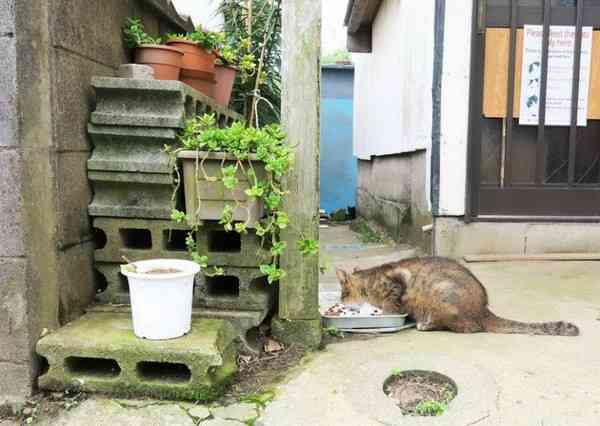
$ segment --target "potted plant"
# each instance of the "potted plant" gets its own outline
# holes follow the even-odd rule
[[[198,27],[194,32],[185,34],[172,34],[168,36],[167,45],[180,49],[184,54],[181,75],[181,81],[189,85],[195,89],[213,98],[215,79],[215,61],[217,57],[216,50],[221,41],[223,36],[219,33],[205,31]]]
[[[134,334],[139,337],[154,340],[164,340],[180,337],[188,333],[191,327],[194,276],[201,270],[198,263],[184,260],[166,259],[156,259],[131,263],[121,266],[121,272],[128,278],[130,293]]]
[[[243,54],[241,49],[230,45],[224,44],[219,51],[215,69],[215,78],[216,82],[215,86],[214,97],[217,103],[225,107],[229,106],[236,76],[240,70],[242,81],[247,81],[253,74],[256,68],[255,57],[252,53]]]
[[[194,237],[202,220],[218,220],[225,231],[243,234],[251,229],[268,245],[269,259],[261,259],[260,270],[266,275],[269,283],[277,281],[286,274],[279,266],[279,259],[286,248],[286,243],[280,240],[280,231],[289,227],[295,230],[281,206],[287,193],[284,187],[284,180],[291,170],[294,157],[293,149],[286,141],[286,136],[279,125],[270,125],[260,129],[248,127],[243,123],[237,122],[226,128],[217,128],[214,115],[207,114],[189,121],[179,137],[182,146],[174,148],[167,145],[166,149],[174,161],[176,180],[174,200],[182,182],[176,159],[183,161],[183,182],[186,198],[186,212],[173,210],[172,219],[179,223],[187,221],[192,228],[186,242],[192,259],[205,268],[209,260],[205,254],[199,253]],[[297,248],[305,255],[315,255],[318,251],[318,243],[298,232]],[[222,269],[216,267],[212,274],[223,274]]]
[[[125,44],[128,48],[135,49],[135,63],[149,65],[154,69],[154,78],[161,80],[177,80],[179,79],[183,55],[181,51],[173,47],[161,45],[162,41],[160,37],[151,37],[145,31],[140,19],[136,18],[129,18],[126,23],[123,29],[124,40]]]

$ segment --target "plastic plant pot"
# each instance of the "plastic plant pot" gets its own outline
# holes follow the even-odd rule
[[[185,260],[165,259],[150,260],[135,262],[130,265],[122,265],[121,272],[128,278],[130,293],[134,334],[141,338],[152,340],[165,340],[181,337],[190,331],[191,324],[194,278],[201,268],[197,263]],[[131,271],[135,267],[135,272]]]
[[[149,65],[154,69],[154,78],[158,80],[179,80],[180,72],[184,53],[173,47],[158,45],[140,45],[135,51],[135,63]]]
[[[215,74],[216,84],[214,92],[214,98],[218,104],[227,107],[229,105],[234,84],[237,72],[237,69],[229,66],[218,65],[215,69]]]

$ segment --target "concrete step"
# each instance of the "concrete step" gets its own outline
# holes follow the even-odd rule
[[[75,389],[90,392],[100,392],[123,396],[147,396],[163,399],[210,401],[219,396],[226,381],[236,370],[236,346],[234,341],[237,335],[232,325],[226,320],[193,318],[191,333],[181,338],[163,341],[152,341],[138,338],[134,335],[130,315],[125,313],[103,312],[89,313],[41,339],[37,345],[37,352],[48,360],[49,370],[38,379],[40,389],[56,390]]]

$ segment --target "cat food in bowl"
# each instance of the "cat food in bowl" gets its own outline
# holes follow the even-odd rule
[[[325,311],[323,315],[323,323],[326,328],[335,328],[341,331],[356,332],[387,332],[398,331],[407,327],[406,320],[407,314],[384,315],[381,309],[367,303],[359,305],[347,305],[339,303],[332,306]]]

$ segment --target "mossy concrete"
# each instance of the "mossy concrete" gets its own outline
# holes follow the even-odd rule
[[[213,319],[224,320],[230,323],[233,327],[237,335],[237,340],[240,345],[240,351],[255,354],[260,351],[253,336],[249,336],[248,332],[262,324],[269,312],[264,310],[260,311],[240,311],[200,308],[193,308],[192,314],[193,318],[204,319]],[[91,313],[117,313],[130,315],[131,311],[130,306],[126,305],[103,304],[90,307],[87,311]]]
[[[271,323],[272,334],[277,340],[289,346],[293,345],[305,347],[311,349],[315,349],[320,346],[322,339],[322,330],[321,319],[309,320],[286,320],[278,318],[274,318]]]
[[[224,320],[193,319],[191,332],[177,340],[153,341],[138,338],[134,335],[130,315],[117,313],[89,313],[42,339],[37,343],[37,352],[48,360],[49,371],[39,378],[40,389],[59,390],[74,388],[84,391],[108,393],[129,396],[150,396],[161,399],[185,399],[209,402],[219,396],[224,385],[236,370],[236,350],[234,342],[236,334],[231,324]],[[190,380],[168,375],[151,378],[140,373],[139,366],[140,362],[149,362],[185,365],[191,374]],[[90,360],[84,370],[69,367],[68,357],[98,358],[116,361],[121,371],[111,375],[96,367],[94,360]]]

